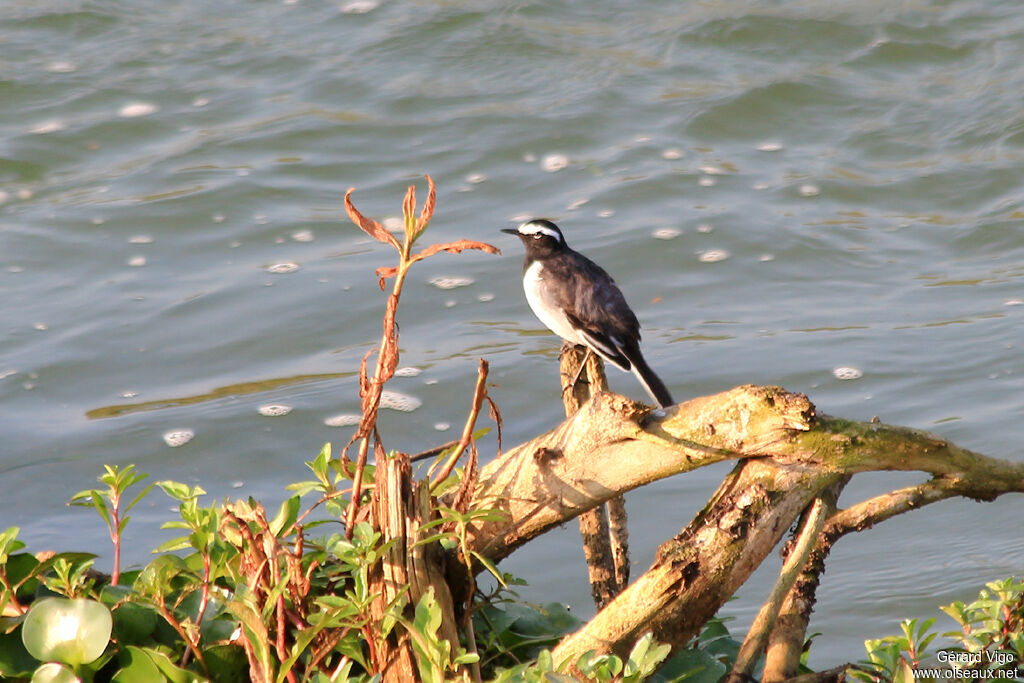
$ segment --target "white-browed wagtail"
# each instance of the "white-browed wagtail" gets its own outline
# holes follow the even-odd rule
[[[645,361],[640,350],[640,326],[637,318],[614,281],[600,266],[567,245],[561,231],[553,222],[543,219],[532,219],[515,228],[501,231],[519,236],[526,250],[523,285],[528,303],[536,316],[552,331],[568,342],[586,347],[599,356],[624,371],[632,372],[659,406],[664,408],[674,403],[669,391]]]

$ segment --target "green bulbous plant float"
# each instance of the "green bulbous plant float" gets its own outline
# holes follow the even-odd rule
[[[81,679],[70,669],[64,665],[57,662],[46,662],[38,667],[33,674],[30,683],[81,683]]]
[[[110,638],[112,627],[112,617],[108,608],[97,601],[85,599],[47,598],[34,603],[25,618],[22,628],[22,640],[30,655],[43,662],[58,662],[67,665],[76,671],[81,665],[93,662],[102,655]]]

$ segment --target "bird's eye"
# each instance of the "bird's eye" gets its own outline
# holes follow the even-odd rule
[[[533,236],[534,239],[540,239],[542,235],[539,233],[534,233]]]

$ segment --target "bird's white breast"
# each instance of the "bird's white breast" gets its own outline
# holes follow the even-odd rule
[[[539,320],[552,331],[564,339],[576,344],[585,344],[583,337],[573,328],[564,312],[546,292],[544,284],[544,270],[542,261],[535,261],[525,271],[523,284],[526,298],[530,307]]]

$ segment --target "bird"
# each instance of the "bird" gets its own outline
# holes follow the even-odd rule
[[[593,261],[568,246],[561,230],[555,223],[546,219],[531,219],[514,228],[505,228],[500,231],[518,236],[525,248],[523,287],[528,304],[538,319],[553,332],[570,343],[583,346],[623,371],[632,372],[653,400],[662,408],[675,404],[665,385],[645,361],[640,349],[640,324],[621,291],[609,274]]]

